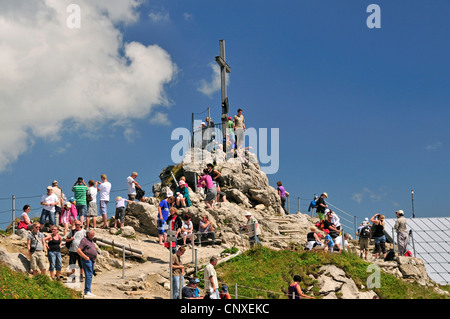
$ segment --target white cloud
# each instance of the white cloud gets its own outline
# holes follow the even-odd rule
[[[188,21],[193,20],[194,16],[194,15],[187,12],[184,12],[183,15],[185,21]]]
[[[381,200],[381,195],[377,194],[371,190],[367,188],[362,189],[369,195],[370,199],[374,200],[372,201],[377,201]]]
[[[434,150],[438,149],[442,147],[442,142],[438,141],[436,142],[434,142],[430,144],[425,147],[426,150]]]
[[[200,86],[197,91],[199,91],[206,95],[210,97],[216,92],[220,90],[221,90],[221,80],[220,67],[217,63],[211,62],[209,65],[212,70],[212,73],[211,78],[209,82],[203,79],[200,82]],[[226,76],[226,83],[228,87],[229,81],[229,77],[227,73]]]
[[[363,194],[359,193],[355,193],[354,195],[353,193],[352,200],[353,200],[357,203],[359,204],[361,203],[363,198]]]
[[[371,201],[372,199],[372,202],[376,202],[381,201],[382,197],[387,196],[387,193],[382,189],[377,193],[365,187],[362,191],[363,192],[359,192],[352,195],[352,200],[359,204],[362,203],[363,200],[367,195]]]
[[[72,0],[42,0],[26,1],[8,0],[0,2],[0,172],[30,148],[35,139],[54,139],[70,123],[71,130],[89,131],[99,129],[99,125],[120,125],[127,128],[131,120],[148,116],[154,106],[167,106],[169,102],[164,90],[165,85],[174,80],[178,69],[168,53],[157,45],[145,46],[138,42],[124,43],[116,23],[126,24],[135,22],[138,18],[136,9],[141,2],[136,0],[76,0],[81,10],[81,29],[68,29],[66,22],[70,14],[65,11]],[[124,135],[129,136],[130,132],[126,131]]]
[[[151,124],[168,126],[172,124],[171,123],[169,119],[167,114],[159,112],[155,112],[151,117],[149,121]]]
[[[170,16],[168,12],[164,11],[161,11],[157,12],[152,12],[148,15],[150,18],[154,23],[167,22],[170,20]]]

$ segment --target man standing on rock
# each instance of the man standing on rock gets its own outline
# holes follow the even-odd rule
[[[317,201],[317,207],[316,212],[320,220],[326,220],[325,215],[325,211],[328,207],[328,206],[325,201],[325,198],[329,198],[328,197],[327,193],[323,192]]]
[[[408,236],[406,224],[407,223],[403,210],[399,210],[396,212],[397,218],[397,219],[394,225],[394,229],[395,229],[397,233],[397,237],[398,249],[399,256],[404,256],[407,250],[408,240]]]
[[[128,197],[129,200],[134,201],[136,197],[136,188],[141,188],[141,186],[134,180],[137,178],[138,174],[137,172],[132,172],[132,174],[127,178],[126,183],[127,183]]]
[[[216,272],[214,267],[217,265],[217,258],[213,256],[213,257],[210,258],[210,263],[205,267],[204,272],[204,286],[206,291],[211,293],[210,294],[210,299],[220,299],[219,291],[218,288],[219,288],[217,276]]]
[[[47,192],[46,194],[42,196],[41,201],[40,203],[43,207],[40,219],[40,224],[44,227],[47,218],[48,216],[50,227],[57,224],[55,222],[55,207],[58,203],[58,198],[57,196],[53,194],[53,190],[51,186],[47,186]]]
[[[242,113],[242,109],[239,108],[237,111],[237,115],[234,116],[233,121],[233,129],[235,130],[236,144],[236,150],[239,150],[242,146],[244,139],[244,133],[246,130],[244,117]]]
[[[52,182],[52,186],[53,194],[57,196],[58,200],[58,204],[55,207],[55,219],[56,225],[60,225],[59,224],[60,215],[62,214],[62,210],[64,205],[64,201],[63,194],[61,187],[58,186],[58,181],[54,180]]]
[[[181,258],[181,257],[184,253],[186,249],[183,245],[178,249],[177,253],[172,256],[172,288],[173,294],[172,299],[178,299],[180,295],[180,288],[184,282],[185,269],[182,263]]]
[[[43,241],[44,235],[40,232],[40,228],[41,224],[38,222],[34,222],[33,227],[27,238],[27,247],[30,259],[30,268],[32,271],[34,276],[38,275],[37,268],[40,268],[41,274],[46,275],[46,263],[45,261],[46,247]]]
[[[259,245],[262,245],[258,237],[259,236],[261,235],[261,230],[257,219],[255,217],[254,218],[250,212],[246,212],[245,216],[247,219],[247,224],[243,226],[242,225],[242,229],[246,229],[247,230],[250,241],[250,245],[252,248],[255,244]]]
[[[81,256],[82,269],[83,268],[85,275],[85,281],[84,296],[95,296],[91,291],[91,287],[94,269],[95,263],[96,258],[98,253],[97,252],[95,245],[93,241],[95,234],[94,230],[87,231],[86,237],[82,239],[77,249],[77,253]]]
[[[167,240],[166,227],[167,229],[167,220],[169,215],[169,211],[172,205],[175,201],[175,197],[171,196],[161,201],[158,207],[158,213],[157,224],[159,240],[159,244],[164,245]]]
[[[86,184],[83,178],[79,177],[75,183],[72,189],[76,202],[76,206],[80,222],[82,226],[87,214],[87,192],[89,189]]]
[[[111,184],[107,179],[107,175],[102,173],[101,178],[101,182],[98,182],[97,191],[98,189],[99,194],[100,208],[100,212],[103,218],[103,228],[107,228],[107,203],[108,205],[110,198]]]

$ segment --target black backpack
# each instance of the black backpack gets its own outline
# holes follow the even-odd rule
[[[391,249],[387,254],[385,258],[384,257],[384,261],[392,261],[394,259],[395,255],[395,253],[393,249]]]
[[[145,191],[144,190],[140,188],[136,188],[136,194],[135,198],[139,201],[144,197],[145,193]]]
[[[364,226],[361,230],[359,236],[361,238],[365,239],[370,238],[371,230],[370,231],[370,226]]]

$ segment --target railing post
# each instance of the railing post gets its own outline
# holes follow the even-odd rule
[[[396,252],[395,245],[394,229],[395,228],[392,228],[392,234],[393,248],[394,254]]]
[[[414,239],[413,232],[411,228],[410,232],[412,240],[414,255],[414,257],[416,257],[416,253]]]
[[[123,264],[122,275],[122,279],[123,279],[127,278],[125,276],[125,244],[123,247],[123,252],[122,250],[123,256]]]
[[[290,203],[289,196],[287,196],[287,206],[288,214],[290,214]]]
[[[169,263],[170,281],[170,299],[173,299],[173,276],[172,269],[173,271],[172,264],[173,256],[172,247],[172,243],[173,242],[169,241],[169,252],[170,259]]]
[[[195,271],[196,275],[198,271],[198,266],[197,251],[197,247],[195,250]]]
[[[14,235],[15,233],[15,195],[12,195],[12,231]]]

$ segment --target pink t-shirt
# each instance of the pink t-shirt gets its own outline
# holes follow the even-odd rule
[[[205,175],[201,177],[199,181],[199,185],[201,185],[201,184],[204,180],[206,184],[206,187],[207,189],[215,187],[214,186],[212,179],[210,175]]]

